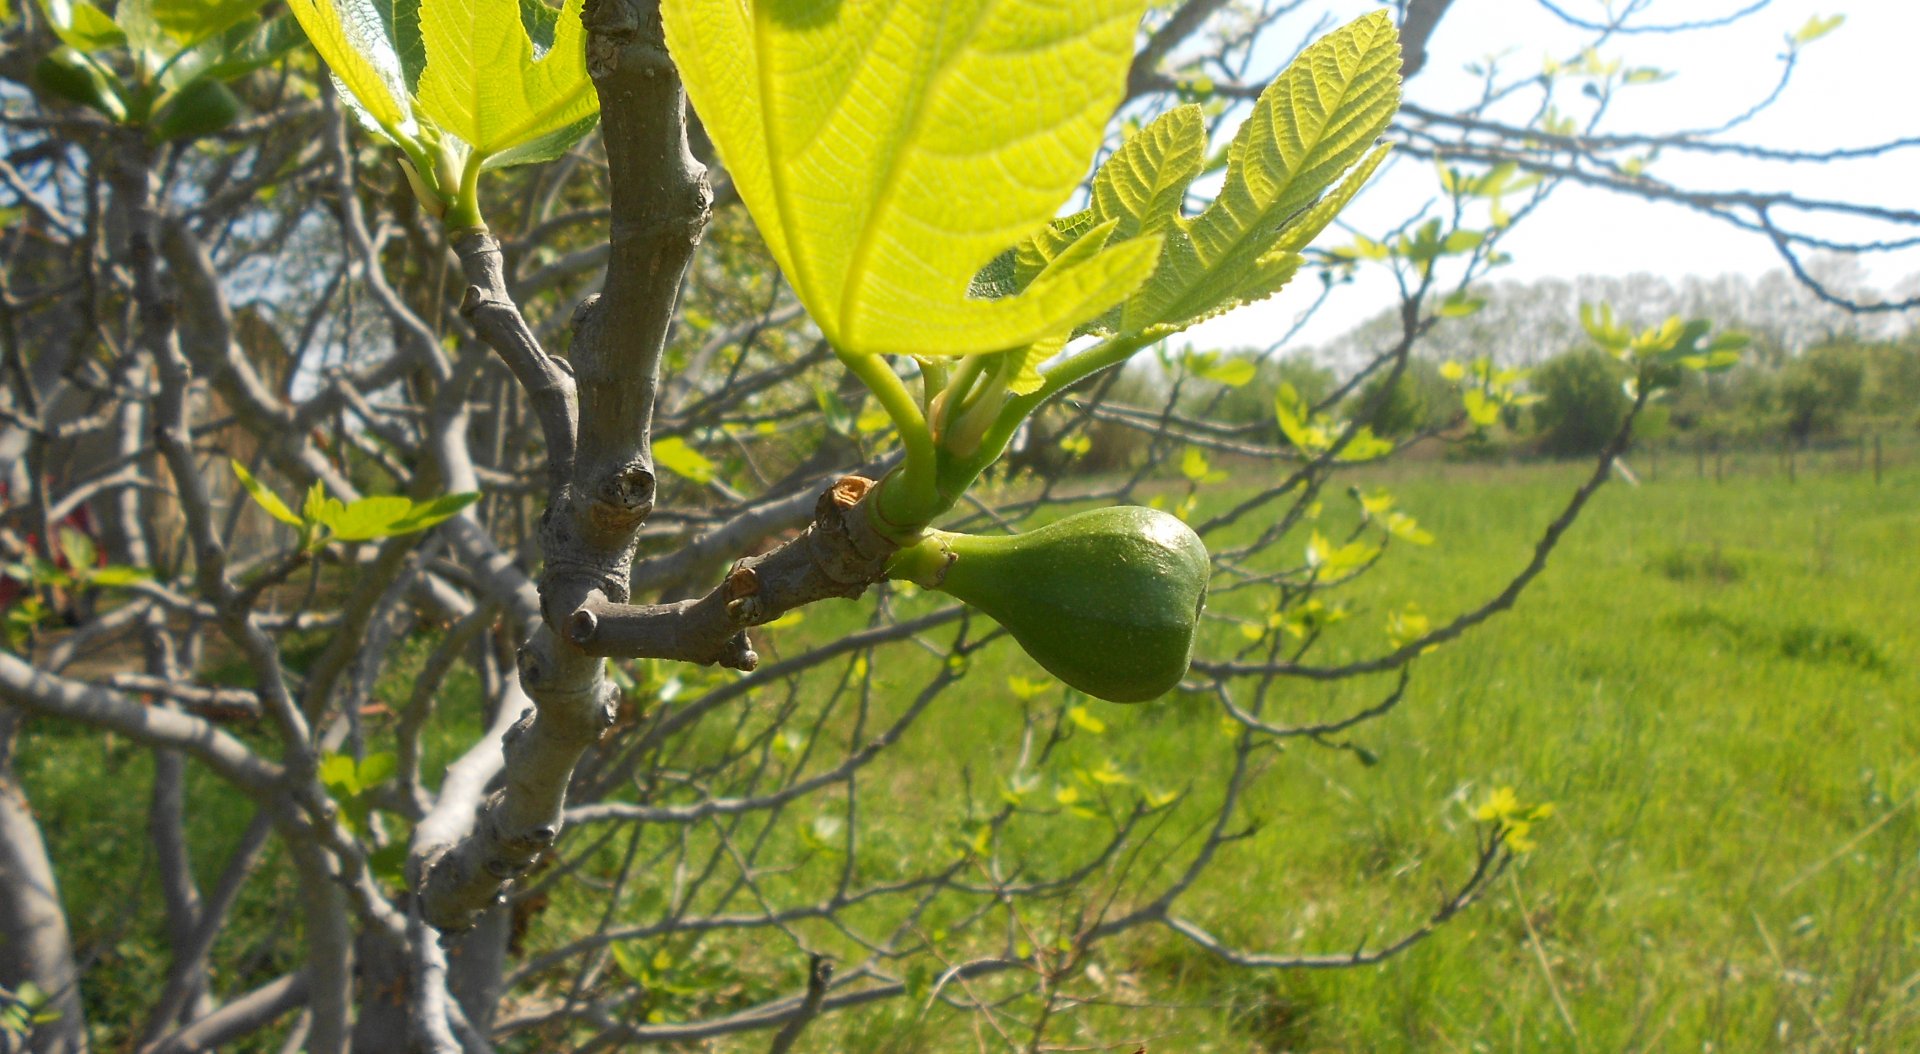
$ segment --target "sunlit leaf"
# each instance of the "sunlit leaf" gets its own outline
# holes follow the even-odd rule
[[[581,16],[583,0],[568,0],[557,16],[551,48],[539,56],[520,16],[519,0],[421,0],[417,17],[427,62],[418,81],[419,108],[445,131],[452,132],[485,158],[571,130],[575,139],[589,127],[599,104],[586,68],[585,31]],[[549,143],[519,159],[525,162],[553,156],[566,146]]]
[[[1795,44],[1804,46],[1831,33],[1845,22],[1846,15],[1835,15],[1827,17],[1813,16],[1797,31],[1793,34],[1792,39]]]
[[[238,460],[231,460],[230,465],[238,480],[254,501],[273,518],[291,526],[301,527],[305,522],[281,499],[257,480]]]
[[[1145,0],[952,0],[942,4],[847,0],[834,4],[665,0],[661,6],[668,42],[702,120],[776,260],[828,339],[845,352],[945,355],[1002,351],[1063,333],[1125,297],[1151,272],[1159,245],[1145,236],[1042,275],[1021,293],[992,300],[968,297],[975,274],[1009,245],[1046,225],[1080,182],[1121,94]]]
[[[1169,234],[1161,264],[1148,284],[1125,305],[1121,330],[1138,333],[1153,325],[1182,326],[1224,308],[1257,300],[1276,292],[1298,266],[1297,255],[1358,191],[1386,156],[1373,146],[1398,106],[1400,54],[1397,33],[1387,12],[1368,14],[1311,45],[1262,94],[1235,139],[1224,184],[1214,202],[1198,217]]]
[[[715,467],[713,463],[679,437],[666,437],[654,441],[652,449],[655,463],[673,473],[699,484],[709,484],[715,477]]]
[[[410,137],[418,132],[409,101],[409,93],[400,58],[388,36],[374,0],[288,0],[288,5],[331,72],[377,130],[389,136]]]

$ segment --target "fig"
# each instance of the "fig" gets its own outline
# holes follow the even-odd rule
[[[1121,506],[1082,512],[1024,534],[992,537],[928,531],[920,542],[898,553],[888,567],[889,577],[911,580],[964,601],[999,622],[1033,659],[1068,686],[1112,703],[1150,701],[1174,688],[1187,671],[1210,575],[1210,561],[1202,540],[1177,517],[1145,507]]]

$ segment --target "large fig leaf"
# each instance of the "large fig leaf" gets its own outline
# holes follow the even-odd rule
[[[993,299],[968,296],[974,275],[1006,247],[1045,227],[1082,178],[1122,92],[1144,0],[662,0],[666,36],[694,104],[771,249],[823,333],[845,353],[952,355],[1002,351],[1070,331],[1136,290],[1153,269],[1159,240],[1146,235],[1041,274],[1019,294]]]
[[[388,37],[375,0],[288,0],[288,6],[341,86],[374,126],[391,136],[410,136],[417,131],[401,61]]]

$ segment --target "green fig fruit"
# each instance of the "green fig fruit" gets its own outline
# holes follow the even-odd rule
[[[1134,505],[1082,512],[1022,535],[987,537],[929,531],[920,543],[901,551],[889,566],[890,577],[909,579],[962,600],[997,620],[1037,662],[1067,685],[1113,703],[1154,699],[1174,688],[1187,671],[1210,575],[1210,560],[1201,539],[1182,521],[1163,512]]]

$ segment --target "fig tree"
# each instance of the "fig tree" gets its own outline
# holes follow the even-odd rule
[[[1156,698],[1175,687],[1187,671],[1211,571],[1203,541],[1182,521],[1163,512],[1135,505],[1086,511],[1024,534],[988,537],[933,531],[895,557],[888,574],[952,595],[994,618],[1048,671],[1073,688],[1110,702],[1137,702]]]

